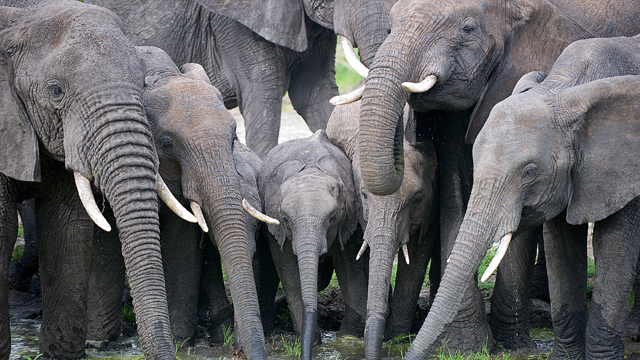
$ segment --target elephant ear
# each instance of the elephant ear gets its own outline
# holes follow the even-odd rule
[[[16,92],[14,84],[14,73],[10,55],[4,49],[0,49],[0,172],[7,176],[17,180],[26,181],[41,181],[40,165],[38,141],[33,127],[30,122],[24,105]]]
[[[198,0],[199,4],[207,10],[236,20],[269,41],[296,51],[301,52],[307,50],[307,36],[305,22],[304,6],[301,0],[270,0],[250,1],[228,0]]]
[[[575,40],[593,37],[571,20],[547,3],[539,3],[535,4],[529,0],[506,0],[506,19],[500,26],[510,35],[505,48],[500,51],[495,51],[495,56],[501,56],[498,66],[493,70],[481,95],[472,113],[466,135],[466,142],[470,144],[474,142],[478,134],[486,121],[493,106],[508,97],[512,92],[519,79],[525,74],[531,71],[540,70],[549,71],[553,64],[564,48]]]
[[[184,75],[189,77],[195,80],[198,80],[210,85],[211,85],[211,82],[203,67],[199,64],[195,63],[184,63],[180,68],[180,72]]]
[[[145,88],[152,88],[159,80],[169,76],[176,76],[181,72],[171,59],[168,54],[161,49],[153,46],[135,46],[136,50],[145,68],[145,75],[144,84]]]
[[[522,76],[515,86],[512,92],[512,95],[522,93],[527,91],[531,89],[535,86],[541,83],[547,77],[546,73],[539,71],[533,71]]]
[[[574,146],[576,153],[576,160],[572,175],[572,188],[567,209],[567,222],[571,224],[579,224],[601,220],[621,209],[630,201],[640,195],[640,120],[640,102],[637,97],[640,92],[640,76],[622,76],[602,79],[570,88],[560,93],[561,106],[579,115],[569,125],[569,130],[575,134]]]

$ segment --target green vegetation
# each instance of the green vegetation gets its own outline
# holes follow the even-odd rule
[[[42,356],[43,354],[41,353],[37,355],[33,358],[32,358],[29,356],[23,355],[22,358],[28,360],[35,360]]]
[[[339,40],[336,50],[335,70],[336,74],[335,76],[338,87],[341,94],[346,93],[352,90],[361,82],[363,78],[353,70],[346,60],[344,54],[340,45]],[[356,53],[357,55],[357,48]]]
[[[224,338],[223,346],[232,346],[234,345],[235,337],[235,333],[233,328],[232,325],[226,325],[222,325],[223,330]]]
[[[127,303],[122,306],[122,311],[121,315],[123,323],[124,322],[131,323],[135,322],[135,314],[133,310],[133,306]]]
[[[281,334],[279,342],[275,336],[272,339],[272,349],[278,351],[289,357],[294,357],[298,358],[301,354],[301,343],[300,339],[296,337],[292,339],[287,339]]]
[[[24,251],[24,245],[16,245],[14,248],[14,249],[11,256],[11,261],[16,261],[20,259],[21,258]]]

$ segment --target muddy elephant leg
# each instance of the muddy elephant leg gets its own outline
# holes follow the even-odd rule
[[[91,340],[116,340],[121,332],[122,318],[122,301],[125,279],[125,267],[121,249],[121,245],[117,231],[106,232],[96,226],[93,242],[90,273],[89,278],[88,313],[89,322],[87,338]],[[113,229],[117,229],[111,209],[107,207],[103,213],[109,221]]]
[[[30,199],[16,205],[21,218],[23,226],[25,244],[23,253],[20,259],[11,263],[9,271],[9,283],[12,288],[19,291],[28,292],[31,285],[31,280],[33,276],[38,270],[38,257],[35,211],[35,199]]]
[[[446,114],[447,118],[437,120],[437,141],[435,141],[439,167],[441,247],[442,274],[463,220],[472,185],[472,167],[471,146],[464,143],[469,114],[464,112],[459,114]],[[493,338],[487,321],[483,298],[477,286],[477,280],[474,276],[468,280],[471,284],[463,297],[462,303],[445,339],[449,351],[477,352],[484,346],[493,347]],[[429,112],[430,115],[441,116],[436,112]]]
[[[2,174],[0,174],[0,279],[7,279],[9,271],[9,265],[18,230],[18,225],[15,195],[11,185],[12,181]],[[8,359],[10,355],[11,340],[9,324],[9,309],[8,294],[9,290],[7,281],[0,281],[0,358],[4,359]]]
[[[549,294],[549,288],[547,271],[546,262],[546,257],[544,249],[544,238],[541,233],[539,238],[537,247],[538,251],[538,254],[534,269],[533,277],[532,292],[532,297],[549,302],[550,301]]]
[[[529,336],[530,292],[537,245],[542,229],[542,225],[534,229],[521,233],[511,241],[508,250],[498,268],[494,290],[491,300],[491,308],[490,325],[495,341],[501,343],[507,350],[514,350],[526,348],[533,348],[537,346]]]
[[[40,264],[40,269],[43,299],[43,317],[40,336],[40,352],[49,357],[60,358],[78,358],[83,356],[87,332],[87,310],[88,278],[94,225],[81,204],[70,173],[64,173],[64,181],[48,187],[58,190],[47,198],[36,199],[36,217]]]
[[[624,358],[625,342],[625,326],[630,294],[634,278],[640,244],[640,233],[638,229],[640,214],[640,197],[628,203],[625,207],[609,217],[595,224],[593,240],[593,246],[595,261],[595,270],[594,285],[586,332],[586,357],[592,359]]]
[[[160,209],[161,248],[167,293],[167,298],[172,336],[180,343],[194,334],[197,324],[197,314],[198,294],[200,286],[200,282],[202,251],[199,246],[201,237],[201,230],[197,224],[188,223],[177,216],[163,204]]]
[[[425,239],[419,239],[419,232],[415,233],[407,244],[411,263],[407,266],[401,250],[398,254],[398,264],[395,289],[390,302],[390,313],[387,319],[385,331],[385,339],[390,339],[400,334],[410,335],[412,324],[415,317],[416,306],[424,280],[428,263],[433,253],[433,238],[438,235],[436,227],[432,227],[426,235]]]
[[[259,300],[261,317],[264,331],[271,331],[274,326],[274,304],[277,291],[280,280],[269,248],[267,230],[266,226],[261,226],[259,230],[259,234],[256,239],[256,252],[253,259],[254,277]]]
[[[634,338],[636,341],[640,339],[640,258],[639,256],[638,263],[636,266],[635,276],[633,286],[633,290],[635,295],[634,298],[633,308],[627,317],[627,323],[626,332],[627,336]]]
[[[553,349],[550,359],[563,359],[568,358],[575,359],[584,358],[585,344],[585,329],[587,317],[587,312],[585,299],[586,287],[587,243],[587,225],[573,226],[566,223],[566,213],[564,212],[544,224],[545,252],[547,256],[547,266],[549,277],[549,286],[551,302],[551,314],[555,336]]]
[[[200,306],[208,309],[211,321],[209,331],[213,342],[220,343],[224,342],[224,331],[223,326],[227,327],[231,326],[234,316],[233,308],[228,299],[225,288],[222,272],[220,256],[214,245],[209,241],[208,236],[204,236],[204,247],[202,259],[202,270],[200,282]]]
[[[339,336],[348,335],[359,336],[363,336],[366,318],[367,302],[369,264],[368,251],[357,261],[355,260],[359,250],[362,245],[362,231],[359,226],[344,246],[344,250],[341,250],[336,240],[333,245],[331,251],[336,274],[338,280],[345,304],[345,315],[342,321],[340,329]]]
[[[329,29],[323,29],[314,39],[314,46],[306,52],[302,61],[296,64],[291,73],[289,89],[289,94],[293,107],[305,120],[312,133],[319,129],[325,129],[334,107],[328,101],[334,96],[338,95],[338,89],[335,80],[334,71],[336,39],[335,33]]]

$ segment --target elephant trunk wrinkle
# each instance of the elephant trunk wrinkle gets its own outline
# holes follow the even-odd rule
[[[298,251],[297,255],[301,286],[302,299],[305,311],[301,342],[302,350],[302,359],[311,360],[311,350],[314,344],[317,324],[317,294],[318,290],[317,285],[319,254],[319,246],[318,241],[323,241],[324,234],[317,234],[317,232],[309,231],[306,235],[298,239]]]

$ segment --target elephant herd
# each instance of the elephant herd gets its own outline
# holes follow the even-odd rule
[[[364,336],[366,359],[380,360],[383,340],[410,332],[417,300],[429,265],[434,302],[405,359],[427,359],[439,346],[470,353],[499,342],[507,349],[535,348],[529,334],[529,299],[538,244],[543,240],[554,333],[553,358],[623,358],[629,296],[635,280],[640,249],[640,102],[640,21],[640,2],[612,0],[286,0],[242,1],[210,0],[86,0],[87,5],[74,0],[4,1],[0,2],[0,274],[16,289],[34,266],[39,266],[44,300],[39,352],[51,358],[81,358],[87,340],[117,339],[121,331],[121,299],[126,277],[130,286],[141,346],[149,359],[175,359],[174,341],[194,336],[200,309],[207,308],[212,332],[233,324],[237,342],[248,359],[267,359],[264,330],[272,327],[276,289],[281,281],[296,334],[301,338],[302,359],[312,359],[312,347],[320,342],[317,296],[335,270],[346,305],[339,335]],[[366,85],[340,97],[333,76],[337,33]],[[277,144],[282,98],[285,92],[314,135]],[[486,252],[497,241],[500,246],[482,281],[498,269],[489,318],[477,282],[477,270]],[[0,360],[10,357],[8,282],[0,282]],[[18,227],[18,208],[26,229],[37,234],[37,248],[30,242],[20,263],[9,263]],[[593,242],[596,269],[591,307],[585,305],[588,222],[595,223]],[[247,146],[236,139],[236,122],[226,109],[239,106],[247,126]],[[396,254],[398,260],[395,288],[389,285]],[[361,62],[357,58],[348,45],[357,45]]]

